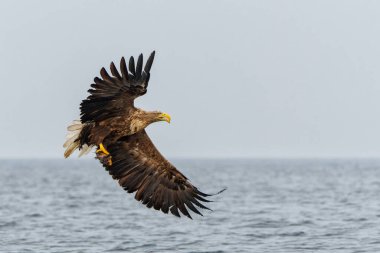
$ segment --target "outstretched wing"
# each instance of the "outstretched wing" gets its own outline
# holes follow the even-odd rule
[[[84,100],[83,100],[80,107],[81,111],[81,119],[82,123],[92,121],[101,121],[111,117],[122,115],[128,112],[128,108],[133,107],[133,102],[136,97],[146,94],[148,84],[150,77],[150,70],[156,53],[153,51],[147,61],[143,70],[143,57],[142,53],[138,58],[136,66],[133,56],[129,59],[129,68],[123,56],[120,62],[120,74],[113,62],[110,64],[110,68],[112,76],[111,77],[103,67],[100,72],[101,78],[95,77],[94,82],[91,86],[92,88],[87,91],[91,94]]]
[[[185,176],[180,172],[163,157],[156,148],[144,130],[133,135],[127,136],[120,139],[116,143],[106,146],[112,157],[112,165],[110,166],[104,161],[103,165],[113,178],[118,180],[120,185],[129,193],[136,192],[135,199],[141,202],[149,208],[153,208],[168,214],[169,210],[173,215],[180,217],[178,209],[186,216],[191,218],[188,209],[200,215],[202,215],[197,208],[209,209],[199,202],[210,202],[203,197],[211,196],[201,192],[189,182]]]

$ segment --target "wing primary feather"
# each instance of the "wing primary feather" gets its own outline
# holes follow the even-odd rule
[[[153,197],[149,198],[149,201],[145,203],[142,204],[146,205],[147,208],[151,208],[153,206],[153,202],[152,198]]]
[[[129,62],[129,71],[134,75],[132,76],[136,76],[135,65],[134,61],[134,57],[132,56],[131,55]]]
[[[122,56],[120,63],[120,72],[121,70],[123,80],[128,81],[128,70],[126,64],[125,58],[123,57]]]
[[[197,210],[193,204],[188,200],[186,200],[185,203],[188,208],[194,212],[202,216],[203,216],[203,214]]]
[[[183,193],[185,198],[184,202],[189,209],[198,214],[202,216],[204,215],[198,211],[191,201],[192,201],[193,198],[191,197],[191,193],[186,191],[184,192]]]
[[[164,201],[163,196],[163,192],[165,191],[162,187],[158,187],[153,196],[154,201],[153,205],[154,209],[159,210],[160,210]]]
[[[182,200],[178,194],[177,192],[176,196],[177,194],[177,198],[176,205],[181,212],[186,216],[191,219],[192,219],[192,218],[186,208]]]
[[[203,197],[206,197],[213,196],[213,194],[207,194],[200,191],[196,188],[194,186],[194,192],[198,194]]]
[[[169,196],[171,195],[169,194],[168,193],[169,190],[165,190],[167,191],[163,191],[162,195],[163,199],[163,202],[161,208],[162,212],[167,213],[168,213],[169,209],[170,201]]]
[[[170,209],[170,212],[174,215],[178,217],[180,217],[180,215],[176,206],[172,206]]]
[[[147,83],[149,82],[146,82],[147,78],[149,74],[148,74],[144,71],[143,71],[141,76],[141,80],[146,88],[147,87]]]
[[[103,80],[98,77],[95,77],[94,80],[95,84],[102,86],[106,85],[106,84]]]
[[[149,73],[155,56],[155,51],[153,51],[149,57],[146,63],[144,68],[144,72]]]
[[[224,188],[216,193],[211,194],[207,194],[200,191],[196,188],[194,186],[194,192],[202,196],[203,197],[208,197],[217,195],[225,191],[227,188]]]
[[[214,202],[209,200],[208,200],[196,194],[194,196],[195,198],[204,202]]]
[[[100,72],[101,75],[104,80],[112,81],[112,79],[107,72],[104,67],[103,67]]]
[[[122,78],[119,73],[116,67],[115,66],[114,62],[111,62],[110,67],[111,72],[113,76],[114,76],[118,79],[121,80]]]
[[[194,198],[192,198],[191,201],[192,202],[199,207],[203,209],[211,210],[211,209],[205,206],[198,201]]]
[[[136,80],[140,79],[142,71],[143,61],[143,56],[144,55],[140,54],[137,61],[136,72]]]

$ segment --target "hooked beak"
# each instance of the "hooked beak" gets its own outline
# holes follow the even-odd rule
[[[165,121],[169,123],[170,123],[171,119],[171,116],[170,115],[166,113],[161,113],[159,117],[160,117],[161,121]]]

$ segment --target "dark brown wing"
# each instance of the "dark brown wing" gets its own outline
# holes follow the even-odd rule
[[[202,216],[195,206],[202,208],[209,209],[199,202],[210,202],[203,197],[211,196],[201,192],[189,182],[185,176],[180,172],[163,157],[156,148],[144,130],[136,134],[124,137],[115,143],[106,146],[112,157],[112,165],[110,166],[103,162],[103,166],[107,169],[114,179],[118,180],[120,185],[129,193],[136,192],[135,199],[141,202],[149,208],[152,207],[157,210],[162,210],[165,214],[169,211],[176,216],[180,217],[178,209],[185,215],[191,219],[188,209]]]
[[[143,70],[143,55],[140,54],[136,65],[133,57],[130,58],[129,63],[129,73],[125,60],[123,56],[120,62],[120,74],[113,62],[111,63],[110,68],[112,76],[111,77],[103,67],[100,72],[101,78],[95,77],[94,82],[91,86],[92,88],[87,91],[91,94],[84,100],[83,100],[80,107],[81,111],[81,119],[82,123],[87,122],[101,121],[111,117],[122,115],[128,112],[128,108],[133,107],[133,102],[136,97],[144,95],[146,93],[148,84],[150,77],[150,70],[156,53],[153,51],[147,61]]]

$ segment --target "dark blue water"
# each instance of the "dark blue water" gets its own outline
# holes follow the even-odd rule
[[[204,213],[204,217],[193,215],[194,220],[179,218],[148,209],[122,190],[95,160],[22,160],[18,161],[2,161],[0,167],[0,252],[186,252],[380,252],[380,160],[234,160],[217,161],[205,160],[184,160],[174,161],[175,165],[191,179],[193,183],[205,192],[216,192],[227,185],[228,190],[214,198],[215,202],[209,205],[214,211]]]

